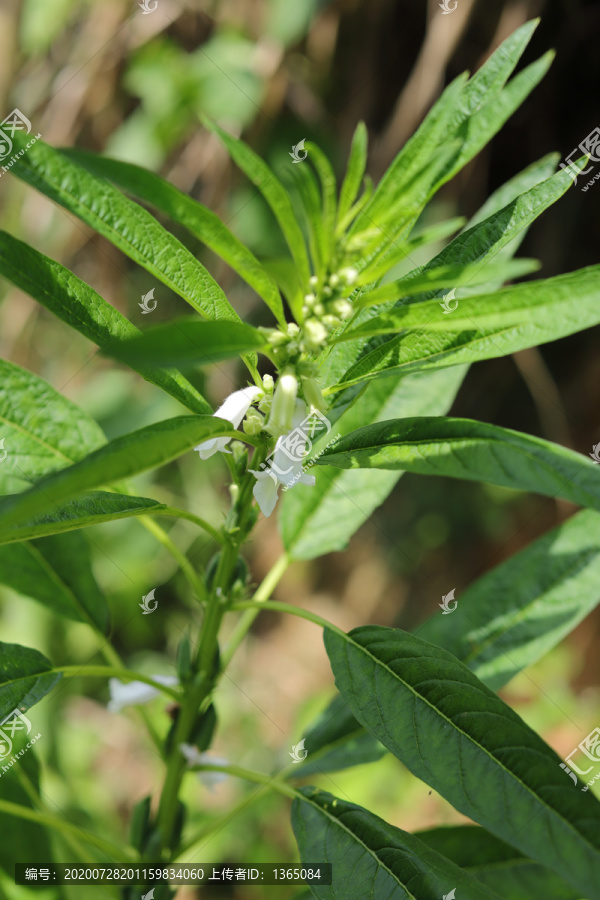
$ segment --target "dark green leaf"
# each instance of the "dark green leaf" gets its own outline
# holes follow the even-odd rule
[[[315,788],[301,788],[302,799],[294,799],[292,807],[292,824],[303,863],[318,861],[332,863],[332,885],[310,885],[314,895],[321,900],[385,900],[440,900],[454,888],[457,892],[457,900],[499,900],[498,896],[468,874],[422,843],[416,837],[390,825],[379,817],[360,807]]]
[[[274,281],[255,257],[235,236],[216,214],[157,175],[139,166],[84,151],[70,149],[60,149],[63,154],[96,175],[107,178],[129,193],[153,206],[187,229],[218,255],[251,286],[269,307],[279,321],[283,322],[283,310],[280,296]]]
[[[387,752],[383,745],[368,734],[355,718],[342,698],[338,694],[324,711],[315,724],[304,736],[305,748],[308,753],[306,760],[291,771],[288,777],[302,777],[336,771],[378,760]]]
[[[15,285],[35,299],[62,320],[103,349],[115,341],[128,339],[140,334],[139,330],[89,286],[64,267],[4,232],[0,232],[0,272]],[[177,371],[164,372],[142,368],[137,371],[148,381],[160,387],[188,408],[200,414],[210,414],[212,410],[209,404],[193,386]]]
[[[55,391],[47,382],[30,372],[4,360],[0,360],[0,436],[6,456],[0,465],[0,494],[14,493],[29,487],[45,474],[62,468],[82,458],[105,443],[105,437],[99,425],[74,404]]]
[[[142,366],[149,368],[175,366],[183,370],[211,364],[255,350],[265,349],[265,337],[256,329],[243,323],[222,321],[208,322],[186,317],[164,325],[158,325],[133,338],[106,347],[104,353],[120,360],[135,368]]]
[[[184,299],[198,312],[210,319],[222,318],[235,320],[239,318],[229,303],[220,287],[192,254],[149,213],[136,203],[130,200],[108,182],[91,174],[40,140],[12,165],[11,172],[71,212],[109,240],[121,251]],[[25,138],[17,132],[14,138],[18,147],[25,147]]]
[[[560,767],[560,758],[508,706],[447,651],[397,629],[368,626],[344,634],[327,630],[325,644],[336,680],[336,686],[358,720],[417,776],[437,791],[459,811],[541,864],[546,865],[592,900],[600,899],[600,888],[597,877],[600,864],[600,804],[593,795],[576,789]]]
[[[192,449],[196,443],[221,436],[235,437],[238,433],[233,430],[230,423],[212,416],[190,416],[174,418],[154,424],[114,439],[75,465],[41,479],[31,490],[7,498],[0,503],[0,533],[5,533],[10,526],[31,519],[49,511],[56,513],[56,508],[78,494],[106,484],[115,482],[166,463]]]
[[[307,284],[310,273],[308,258],[303,235],[297,223],[289,197],[285,189],[275,174],[263,160],[247,145],[215,124],[206,121],[207,126],[219,136],[233,160],[260,191],[270,207],[278,222],[297,267],[302,284]]]
[[[467,826],[453,826],[417,832],[415,836],[429,847],[472,874],[485,885],[494,890],[505,900],[533,900],[539,898],[546,900],[579,900],[581,892],[571,887],[552,871],[528,859],[512,847],[479,827]]]
[[[49,693],[62,675],[53,671],[51,663],[40,653],[33,649],[10,643],[0,643],[0,721],[17,708],[26,711]]]
[[[53,536],[16,545],[0,547],[0,582],[48,607],[52,611],[73,620],[92,624],[105,634],[108,630],[109,616],[106,601],[96,582],[91,568],[88,543],[82,535],[74,533]]]
[[[392,469],[494,483],[503,486],[566,499],[583,506],[600,507],[600,469],[588,458],[545,440],[488,424],[465,419],[434,417],[420,417],[395,420],[366,426],[342,438],[316,461],[317,465],[326,464],[344,468],[374,468]]]
[[[116,493],[94,491],[85,495],[56,506],[51,514],[37,516],[31,520],[2,529],[0,536],[0,544],[7,544],[69,531],[119,519],[148,514],[155,514],[167,507],[154,500]]]

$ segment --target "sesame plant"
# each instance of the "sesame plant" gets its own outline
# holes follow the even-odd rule
[[[537,437],[482,422],[446,416],[470,364],[546,343],[600,323],[600,266],[502,286],[536,270],[536,261],[514,258],[529,225],[572,186],[577,170],[559,166],[556,154],[534,162],[492,195],[470,223],[457,219],[423,227],[422,213],[435,194],[485,146],[541,80],[551,63],[551,53],[512,75],[537,23],[531,21],[508,38],[473,76],[461,75],[449,85],[376,187],[366,175],[367,129],[358,124],[341,186],[320,147],[309,142],[277,173],[246,144],[215,124],[207,123],[272,211],[289,251],[286,259],[260,261],[214,213],[142,167],[74,149],[60,150],[16,136],[18,155],[9,172],[69,211],[191,305],[194,314],[141,331],[70,270],[5,232],[0,233],[0,274],[72,328],[183,405],[183,414],[107,440],[96,421],[34,374],[8,361],[1,362],[1,418],[6,457],[0,466],[0,580],[65,618],[88,624],[102,644],[105,664],[76,667],[26,646],[0,643],[0,719],[19,718],[66,678],[105,678],[112,711],[144,715],[143,702],[161,693],[167,702],[162,729],[148,728],[163,765],[163,781],[132,812],[127,832],[102,837],[43,808],[34,748],[0,780],[0,820],[7,835],[16,823],[56,839],[73,860],[167,864],[196,859],[196,837],[179,793],[190,773],[218,773],[268,787],[291,805],[291,824],[303,864],[332,863],[332,884],[314,880],[308,888],[316,898],[516,900],[600,898],[600,803],[568,774],[557,755],[497,694],[508,681],[561,641],[596,605],[600,561],[600,469],[588,457]],[[450,617],[438,611],[416,633],[367,623],[347,633],[312,612],[270,599],[279,579],[291,563],[340,550],[390,493],[404,471],[479,481],[566,500],[586,508],[471,584]],[[338,691],[326,711],[302,737],[296,761],[273,772],[237,766],[235,745],[221,761],[209,752],[219,728],[213,693],[262,609],[302,617],[321,630]],[[174,556],[190,584],[190,632],[180,642],[171,677],[147,677],[120,659],[110,641],[109,613],[81,547],[81,528],[136,516]],[[388,753],[474,823],[410,834],[349,801],[310,784],[323,774],[373,762]],[[183,509],[137,494],[129,479],[194,452],[195,465],[217,454],[228,474],[232,504],[218,528],[191,495]],[[267,306],[272,321],[262,328],[243,322],[208,269],[146,209],[147,205],[192,234],[225,262]],[[277,515],[285,553],[257,589],[250,582],[242,554],[260,515]],[[239,357],[245,375],[216,412],[194,385],[191,370]],[[204,572],[169,538],[168,523],[185,518],[214,542],[215,556]],[[153,896],[174,897],[175,888],[161,883]],[[428,263],[416,266],[410,260],[430,248]]]

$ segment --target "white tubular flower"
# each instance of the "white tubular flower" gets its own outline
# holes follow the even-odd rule
[[[204,765],[230,765],[228,760],[205,753],[201,752],[193,745],[182,743],[180,749],[187,762],[189,767]],[[205,771],[198,773],[199,780],[211,790],[216,785],[226,780],[228,776],[224,773],[218,772]]]
[[[139,681],[124,682],[112,677],[109,681],[110,700],[107,709],[112,712],[119,712],[125,707],[133,705],[140,705],[146,703],[160,695],[160,691],[147,683]],[[173,676],[152,675],[153,680],[168,687],[178,686],[178,678]]]
[[[303,401],[297,399],[292,422],[292,430],[278,439],[272,456],[262,471],[250,470],[257,478],[253,490],[253,495],[264,515],[269,518],[277,503],[279,484],[284,485],[289,489],[299,482],[313,487],[316,481],[315,476],[304,473],[303,464],[306,451],[306,439],[303,432],[299,430],[307,416],[307,407]]]
[[[252,403],[262,391],[257,386],[250,386],[229,395],[224,402],[213,415],[228,420],[237,429],[248,411]],[[201,459],[206,460],[217,452],[231,453],[226,448],[231,439],[227,437],[221,437],[202,442],[193,449],[199,453]]]
[[[275,386],[271,411],[266,429],[272,436],[279,436],[288,432],[292,426],[298,389],[298,382],[295,375],[287,373],[281,375]]]

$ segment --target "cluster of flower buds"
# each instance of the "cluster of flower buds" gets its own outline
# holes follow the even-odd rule
[[[352,286],[358,277],[358,272],[352,268],[343,268],[339,272],[331,274],[319,290],[319,281],[317,276],[312,276],[309,283],[312,291],[304,296],[304,300],[302,312],[305,318],[303,326],[303,349],[310,354],[318,353],[324,346],[331,332],[337,328],[352,315],[353,307],[350,301],[344,295],[348,293],[348,288]]]
[[[265,330],[272,354],[276,362],[280,367],[288,364],[297,365],[303,355],[315,356],[323,349],[331,332],[339,326],[352,315],[353,305],[345,296],[358,277],[358,272],[352,268],[344,268],[330,276],[320,289],[318,276],[312,276],[309,283],[311,292],[304,296],[302,309],[304,320],[302,327],[290,322],[283,330]]]

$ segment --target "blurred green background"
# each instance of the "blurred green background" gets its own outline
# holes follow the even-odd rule
[[[600,3],[575,0],[460,0],[455,14],[442,17],[437,2],[326,0],[159,0],[155,11],[145,16],[135,0],[3,0],[0,10],[0,110],[21,109],[47,142],[102,151],[153,169],[216,211],[258,255],[276,256],[283,244],[259,195],[235,170],[199,118],[208,114],[243,137],[287,179],[291,173],[287,154],[302,137],[318,141],[342,172],[356,121],[365,120],[371,136],[369,172],[378,179],[446,83],[465,68],[475,69],[501,40],[533,15],[543,18],[524,62],[553,46],[559,53],[550,74],[488,148],[439,195],[435,217],[472,214],[494,188],[552,149],[566,157],[597,124],[596,76]],[[451,588],[462,591],[473,579],[573,513],[568,504],[481,485],[405,476],[384,505],[352,540],[350,551],[292,567],[275,596],[317,611],[346,629],[367,622],[417,628]],[[134,713],[109,714],[105,682],[86,678],[63,684],[34,710],[45,802],[77,824],[118,840],[125,835],[133,805],[160,784],[161,767]],[[216,694],[220,726],[215,752],[235,763],[267,771],[286,763],[288,751],[332,694],[332,680],[318,628],[268,612],[261,617]],[[540,435],[586,453],[600,440],[598,328],[546,347],[475,365],[460,392],[452,412]],[[0,282],[0,355],[34,371],[98,419],[109,438],[180,412],[178,404],[138,377],[98,356],[95,349],[23,294]],[[149,673],[171,674],[177,644],[190,622],[189,588],[170,557],[138,523],[127,520],[86,530],[96,577],[111,606],[115,646],[128,664]],[[138,305],[153,280],[75,219],[7,174],[0,177],[0,226],[68,266],[139,326],[146,325]],[[593,614],[558,649],[508,686],[501,694],[563,757],[598,723],[600,615]],[[289,862],[297,859],[285,801],[273,794],[228,780],[208,792],[192,775],[184,790],[195,832],[216,815],[221,825],[183,858],[199,862]],[[319,779],[324,788],[345,795],[408,831],[462,818],[388,756],[376,764]],[[544,277],[598,262],[600,188],[583,194],[577,187],[532,227],[521,253],[541,259]],[[97,645],[84,626],[59,622],[33,601],[0,589],[0,639],[38,648],[59,665],[96,662]],[[137,492],[191,508],[217,525],[227,505],[226,470],[219,457],[202,464],[190,453],[178,462],[136,481]],[[242,316],[261,325],[269,318],[229,270],[182,232],[177,234],[213,272]],[[261,522],[247,553],[253,582],[260,582],[281,551],[274,517]],[[223,363],[195,380],[216,405],[242,375]],[[232,887],[231,892],[181,888],[178,897],[294,897],[297,889]],[[215,548],[180,521],[170,535],[202,567]],[[187,311],[183,301],[159,285],[152,325]],[[104,896],[104,887],[35,891],[47,899]],[[143,594],[160,584],[159,613],[143,618],[136,608]],[[0,873],[0,900],[31,896]],[[164,700],[148,708],[159,732],[167,731]]]

